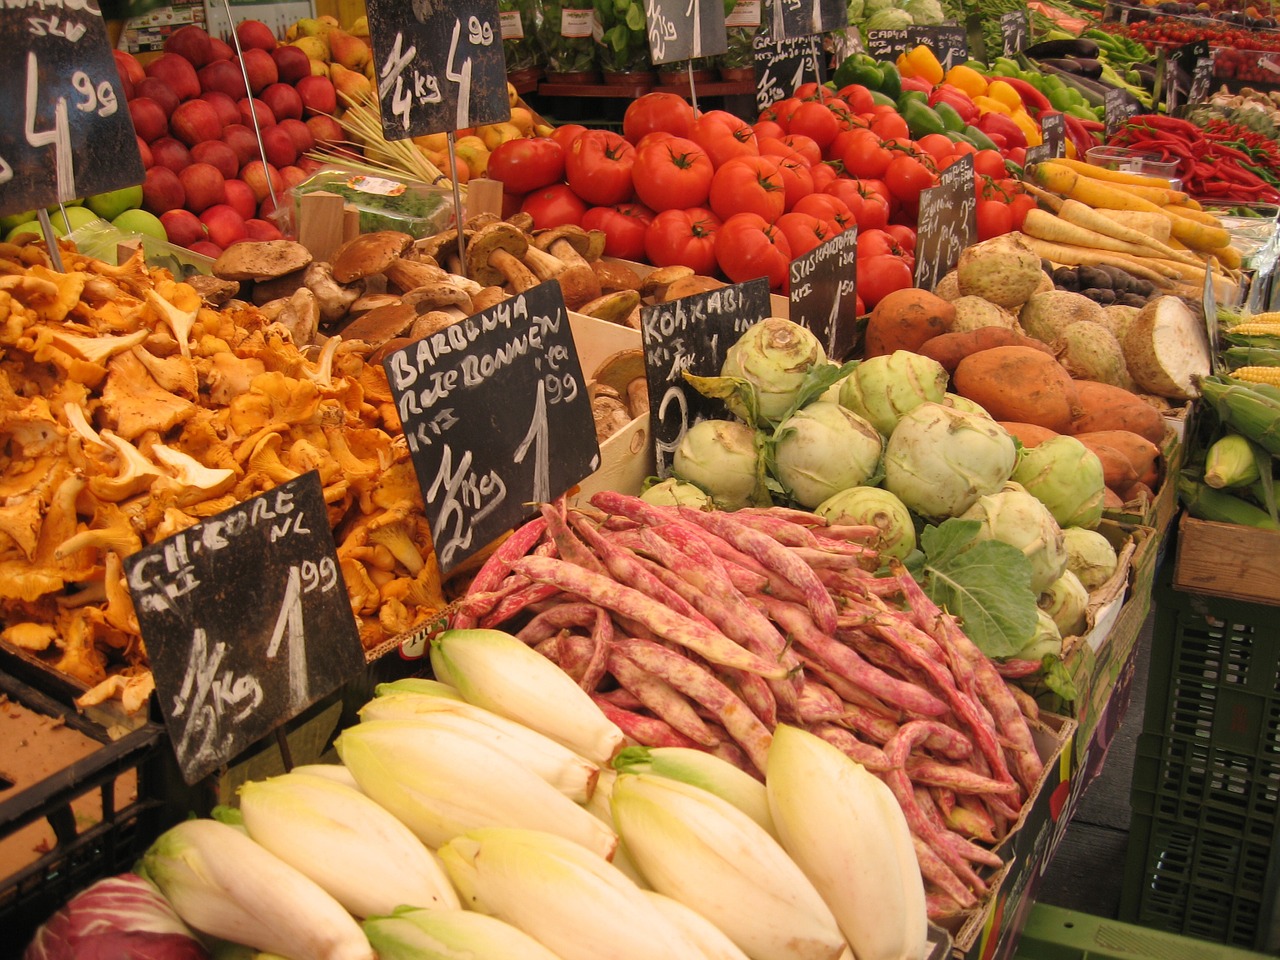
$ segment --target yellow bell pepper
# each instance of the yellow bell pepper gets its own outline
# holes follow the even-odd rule
[[[910,62],[906,52],[902,52],[895,60],[895,66],[898,71],[900,76],[906,78],[915,78],[914,66]]]
[[[930,48],[924,45],[918,45],[904,55],[913,72],[913,76],[923,79],[933,85],[940,83],[944,76],[944,71],[939,61]]]
[[[1002,80],[997,79],[990,83],[985,95],[1006,105],[1011,111],[1020,109],[1024,106],[1020,95],[1013,87]]]
[[[972,68],[962,65],[955,65],[947,71],[944,78],[946,82],[951,84],[972,97],[982,96],[986,91],[989,83],[987,78]]]
[[[1011,108],[1000,101],[984,95],[980,95],[973,98],[974,105],[979,109],[980,114],[985,114],[991,112],[995,112],[1003,114],[1007,116],[1013,114]]]
[[[1038,124],[1023,109],[1015,109],[1008,115],[1023,133],[1026,138],[1028,146],[1035,146],[1043,143],[1043,135]]]

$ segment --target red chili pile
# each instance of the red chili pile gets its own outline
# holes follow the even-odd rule
[[[1276,188],[1280,173],[1280,154],[1275,144],[1226,121],[1211,121],[1205,130],[1182,119],[1156,115],[1141,115],[1132,118],[1108,140],[1110,144],[1160,154],[1164,160],[1178,160],[1177,176],[1182,180],[1184,190],[1194,198],[1230,202],[1280,202],[1280,192]]]

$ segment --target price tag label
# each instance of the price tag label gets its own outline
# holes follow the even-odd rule
[[[1187,99],[1188,104],[1203,103],[1210,94],[1214,74],[1216,49],[1210,48],[1207,55],[1198,59],[1195,63]]]
[[[428,0],[367,0],[367,10],[383,133],[388,140],[399,140],[432,133],[450,132],[510,118],[500,17],[496,0],[464,0],[456,4],[435,4]]]
[[[527,517],[533,504],[554,499],[594,471],[601,463],[590,403],[559,284],[548,281],[389,355],[383,360],[422,493],[440,569],[447,573],[473,553]]]
[[[124,560],[128,583],[155,679],[157,696],[183,776],[189,784],[203,778],[364,669],[364,654],[339,565],[318,472],[312,471],[144,549]]]
[[[1137,99],[1127,91],[1120,88],[1109,88],[1106,92],[1104,100],[1105,122],[1106,133],[1109,137],[1124,125],[1128,118],[1139,114],[1142,110],[1141,105]]]
[[[869,55],[880,61],[893,61],[901,54],[912,49],[914,45],[909,38],[907,29],[897,30],[871,30],[866,32],[866,50]]]
[[[645,9],[646,28],[652,63],[662,64],[727,53],[728,46],[724,7],[718,0],[646,0]]]
[[[791,263],[789,293],[791,319],[812,331],[822,344],[828,358],[839,362],[850,357],[856,340],[856,229],[849,228]]]
[[[9,67],[0,73],[0,216],[18,213],[142,183],[145,174],[102,15],[93,4],[40,4],[11,5],[0,19],[0,39],[8,51]]]
[[[773,0],[773,33],[778,38],[791,39],[846,29],[849,25],[846,4],[840,0]]]
[[[642,306],[642,331],[650,405],[650,417],[658,475],[666,475],[670,469],[672,455],[687,428],[700,420],[727,417],[723,401],[704,397],[682,378],[685,371],[702,376],[718,376],[727,351],[749,327],[772,314],[767,280],[762,278],[665,303]]]
[[[826,80],[826,65],[822,53],[821,38],[814,36],[779,41],[771,40],[768,32],[763,27],[753,39],[757,85],[756,104],[758,112],[787,97],[803,83],[811,81],[822,83]]]
[[[1012,57],[1026,48],[1028,39],[1028,24],[1027,11],[1023,9],[1006,12],[1000,16],[1000,27],[1002,38],[1002,48],[1004,57]]]
[[[1041,117],[1042,134],[1046,155],[1043,159],[1055,159],[1064,157],[1066,152],[1066,142],[1065,123],[1063,115],[1059,113],[1047,113]]]
[[[1208,94],[1213,74],[1213,51],[1206,40],[1199,40],[1175,49],[1169,56],[1166,67],[1164,93],[1167,112],[1171,114],[1180,106],[1203,101]]]
[[[976,195],[973,188],[974,176],[972,156],[967,155],[954,162],[943,171],[938,185],[922,191],[918,217],[915,286],[931,291],[943,276],[956,265],[961,251],[976,242]]]
[[[963,26],[946,24],[930,26],[911,26],[907,31],[912,46],[925,45],[934,53],[945,71],[969,59],[969,45],[967,31]]]

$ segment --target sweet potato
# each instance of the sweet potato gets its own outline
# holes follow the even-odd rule
[[[1155,500],[1154,491],[1147,485],[1140,481],[1136,481],[1118,492],[1124,504],[1137,506],[1141,512],[1145,512],[1147,506]]]
[[[981,405],[995,420],[1030,423],[1062,433],[1068,432],[1078,411],[1075,384],[1062,366],[1051,356],[1036,348],[1021,346],[1000,346],[969,355],[958,363],[952,379],[952,390]]]
[[[951,303],[927,291],[917,288],[905,288],[886,295],[870,313],[864,340],[864,356],[869,357],[891,354],[898,349],[916,352],[929,340],[948,331],[955,316],[955,308]]]
[[[1102,430],[1079,434],[1075,437],[1088,445],[1092,442],[1103,444],[1125,456],[1133,468],[1136,478],[1145,479],[1158,474],[1157,462],[1161,452],[1154,443],[1137,434],[1127,430]]]
[[[1088,381],[1076,381],[1076,392],[1080,413],[1073,419],[1067,432],[1075,434],[1107,430],[1129,430],[1157,445],[1163,444],[1166,430],[1165,420],[1160,412],[1130,391],[1110,384]]]
[[[922,345],[916,352],[935,360],[951,373],[965,357],[978,352],[1000,346],[1024,346],[1039,349],[1052,357],[1052,349],[1046,344],[1012,330],[996,326],[988,326],[966,331],[944,333],[932,338]]]
[[[1000,425],[1020,442],[1023,447],[1030,448],[1059,435],[1056,431],[1033,424],[1009,421],[999,421]]]
[[[1119,491],[1138,480],[1138,474],[1126,455],[1122,452],[1107,444],[1084,435],[1075,437],[1097,456],[1102,465],[1105,485],[1109,488]]]
[[[1124,500],[1113,490],[1109,487],[1104,487],[1103,506],[1104,511],[1120,511],[1124,506]]]

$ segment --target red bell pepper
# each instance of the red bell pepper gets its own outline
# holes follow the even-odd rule
[[[926,80],[918,77],[904,77],[901,78],[901,88],[903,92],[914,90],[928,94],[933,90],[933,85]]]
[[[1019,126],[1009,117],[992,110],[980,117],[975,124],[984,134],[994,139],[995,134],[1000,134],[1009,147],[1026,147],[1027,143],[1025,135]]]
[[[951,106],[968,125],[974,123],[979,113],[970,96],[962,90],[950,84],[944,83],[935,87],[930,95],[929,102],[930,106],[935,106],[940,102],[944,102]]]

